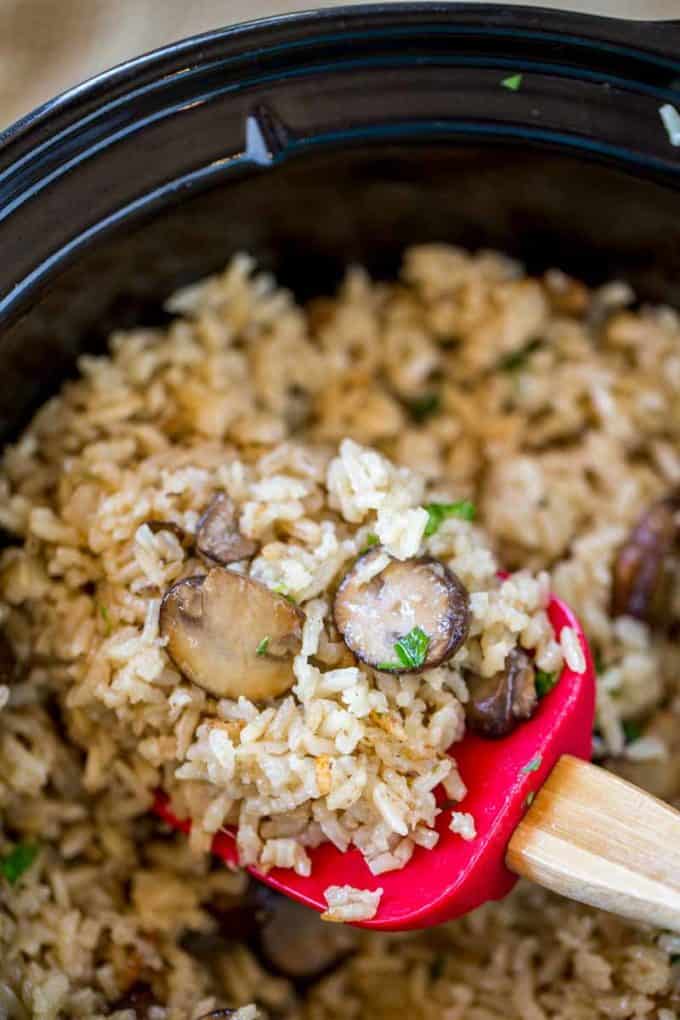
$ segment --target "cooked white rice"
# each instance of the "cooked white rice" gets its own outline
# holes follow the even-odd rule
[[[0,524],[21,539],[0,560],[0,621],[24,669],[0,688],[0,855],[28,845],[38,852],[16,883],[0,880],[0,996],[0,1007],[44,1020],[133,1016],[116,1004],[140,981],[153,995],[152,1020],[199,1018],[217,1007],[255,1002],[266,1014],[314,1019],[415,1017],[615,1020],[676,1015],[680,984],[674,939],[522,886],[509,900],[431,932],[394,937],[350,932],[356,954],[303,993],[266,971],[247,945],[227,945],[208,966],[182,947],[185,931],[215,933],[214,902],[239,899],[245,880],[201,854],[223,823],[238,822],[242,860],[308,870],[307,848],[322,840],[361,847],[375,875],[405,865],[415,845],[433,845],[433,786],[442,781],[452,802],[466,791],[445,749],[462,734],[466,668],[492,674],[518,641],[534,651],[540,669],[583,668],[582,651],[568,633],[555,643],[543,612],[550,587],[567,600],[583,620],[598,666],[597,752],[607,765],[673,803],[680,797],[680,663],[676,645],[636,620],[610,617],[611,569],[616,552],[642,511],[680,481],[680,324],[671,309],[626,310],[632,298],[625,286],[591,291],[559,273],[535,280],[503,256],[428,245],[407,251],[400,282],[374,284],[361,269],[350,270],[338,296],[300,307],[244,258],[171,300],[180,317],[166,330],[140,330],[112,337],[110,357],[80,359],[81,378],[44,406],[21,439],[5,452],[0,488]],[[196,570],[197,562],[171,530],[151,530],[145,522],[163,519],[194,535],[200,514],[216,491],[227,491],[241,509],[240,530],[261,542],[252,576],[295,597],[306,613],[303,651],[295,662],[295,691],[271,706],[215,700],[177,674],[158,635],[158,604],[167,585]],[[330,594],[371,533],[397,558],[425,551],[450,563],[471,591],[471,638],[448,666],[398,679],[357,665],[330,627]],[[176,809],[195,818],[191,840],[170,836],[147,812],[157,784],[171,792]],[[473,499],[484,528],[453,518],[425,538],[424,502]],[[393,755],[404,727],[422,755],[415,773],[399,771]],[[369,910],[361,890],[333,903],[328,912]],[[461,836],[472,833],[475,819],[454,821]],[[329,723],[314,715],[321,689]],[[500,565],[516,572],[502,585],[495,577]]]
[[[376,916],[383,890],[379,889],[372,891],[358,889],[348,885],[343,886],[328,886],[324,894],[329,908],[321,916],[322,920],[337,922],[353,922],[370,919]]]

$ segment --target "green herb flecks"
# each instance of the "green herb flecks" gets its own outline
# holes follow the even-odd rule
[[[602,655],[602,654],[599,650],[594,653],[594,665],[595,671],[597,675],[601,675],[604,671],[606,669]]]
[[[474,520],[476,512],[475,504],[467,500],[456,501],[458,502],[446,503],[435,502],[427,504],[425,508],[428,514],[428,519],[424,533],[427,538],[436,533],[443,522],[446,518],[456,517],[470,521]]]
[[[287,590],[284,585],[279,584],[272,589],[275,593],[280,595],[293,605],[297,604],[295,599]]]
[[[501,86],[511,91],[515,92],[519,90],[521,86],[523,78],[522,73],[517,73],[506,78],[501,81]]]
[[[379,539],[376,533],[368,533],[365,540],[364,544],[360,552],[360,555],[363,555],[373,547],[379,543]]]
[[[100,604],[99,610],[100,615],[104,623],[105,633],[106,638],[111,634],[112,628],[109,611],[106,606]]]
[[[22,875],[28,870],[35,859],[39,851],[39,846],[31,844],[19,844],[8,854],[4,858],[0,859],[0,873],[11,885],[15,884]]]
[[[498,361],[497,366],[500,371],[511,373],[521,370],[525,367],[531,355],[541,347],[541,341],[537,339],[532,341],[519,350],[511,352],[504,356]]]
[[[629,744],[639,739],[642,735],[642,727],[636,720],[624,720],[622,723],[622,727],[626,743]]]
[[[399,661],[397,662],[379,664],[377,668],[383,671],[399,671],[403,669],[417,669],[425,662],[430,642],[430,638],[421,628],[416,626],[412,630],[397,641],[394,646],[395,653]]]
[[[260,656],[264,656],[266,654],[268,645],[270,640],[269,635],[265,635],[261,640],[257,646],[256,651],[256,655]]]
[[[440,412],[441,408],[441,397],[437,392],[432,392],[405,402],[411,417],[417,424],[421,424]]]
[[[538,771],[542,763],[542,754],[537,754],[521,768],[521,774],[529,774]]]
[[[530,791],[527,795],[524,803],[526,808],[529,808],[533,802],[536,796],[535,791]]]
[[[558,674],[555,672],[549,672],[538,669],[535,676],[535,687],[538,698],[543,698],[554,688],[558,680]]]

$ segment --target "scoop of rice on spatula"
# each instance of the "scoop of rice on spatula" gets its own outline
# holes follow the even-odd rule
[[[443,802],[436,826],[440,839],[432,849],[417,848],[404,869],[374,876],[357,848],[343,853],[328,842],[310,851],[312,871],[306,878],[289,869],[276,868],[265,874],[253,868],[247,869],[259,880],[315,910],[329,912],[329,903],[373,900],[378,905],[374,916],[356,923],[377,930],[419,929],[438,924],[506,895],[520,875],[564,896],[668,929],[680,931],[680,813],[614,775],[589,763],[595,700],[594,670],[591,655],[578,620],[564,603],[553,597],[547,611],[558,639],[564,627],[572,628],[578,642],[573,654],[585,668],[579,673],[565,663],[557,683],[542,699],[533,717],[502,739],[487,739],[469,732],[456,747],[456,760],[469,793],[453,810]],[[225,829],[216,836],[211,850],[231,867],[239,865],[234,833]],[[177,830],[188,831],[190,824],[174,816],[165,797],[158,796],[154,811]],[[474,818],[474,830],[469,831],[468,819]]]

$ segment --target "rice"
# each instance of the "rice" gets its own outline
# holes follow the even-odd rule
[[[353,922],[371,919],[377,912],[383,890],[379,889],[372,891],[358,889],[348,885],[343,886],[328,886],[324,893],[329,909],[321,915],[322,920],[337,922]]]
[[[449,826],[450,830],[461,837],[468,842],[476,838],[476,828],[474,818],[472,814],[465,812],[460,812],[454,811],[451,815]]]
[[[238,826],[239,862],[264,869],[289,868],[306,877],[313,867],[306,849],[328,839],[343,849],[357,845],[369,862],[379,857],[379,871],[406,864],[405,852],[393,853],[400,838],[412,839],[418,827],[432,828],[439,812],[432,791],[453,767],[446,751],[464,734],[463,708],[455,692],[463,682],[462,664],[488,677],[501,668],[510,650],[525,642],[541,665],[557,644],[544,612],[548,589],[523,572],[499,582],[497,562],[481,529],[464,519],[427,537],[426,483],[412,470],[397,467],[381,453],[345,438],[336,449],[297,445],[295,452],[276,446],[264,453],[232,449],[223,453],[231,471],[221,474],[229,498],[239,497],[240,530],[258,552],[234,568],[294,600],[305,613],[302,647],[291,666],[291,694],[264,705],[246,698],[214,700],[185,680],[168,652],[160,624],[161,596],[177,581],[206,571],[189,542],[179,540],[172,528],[195,528],[216,483],[197,455],[194,466],[152,456],[129,461],[127,488],[99,491],[99,503],[79,530],[63,523],[69,508],[38,507],[29,514],[28,531],[36,547],[30,562],[33,568],[69,550],[69,564],[87,554],[99,570],[81,637],[70,652],[71,670],[67,704],[88,716],[88,748],[96,747],[101,729],[116,745],[120,764],[141,802],[159,785],[172,797],[178,815],[194,820],[190,841],[195,851],[208,851],[212,836],[226,825]],[[361,587],[393,561],[433,554],[459,577],[471,593],[470,639],[440,670],[436,686],[428,672],[417,675],[405,701],[403,685],[391,677],[326,651],[329,640],[338,646],[331,595],[360,552],[366,525],[379,539],[373,567],[359,559],[357,581]],[[83,455],[69,459],[68,483],[77,493],[85,467]],[[142,511],[153,516],[154,527],[140,520]],[[256,646],[264,637],[255,633],[247,639]],[[56,629],[56,611],[45,620]],[[102,722],[102,707],[114,713]]]
[[[560,643],[566,664],[575,672],[581,674],[585,673],[586,667],[585,656],[580,646],[576,633],[572,627],[568,626],[564,626],[560,634]]]
[[[597,752],[603,763],[673,804],[680,799],[680,656],[674,643],[642,622],[609,614],[616,553],[642,512],[680,479],[680,323],[671,309],[631,308],[632,294],[619,284],[592,291],[561,273],[533,279],[506,257],[429,244],[406,252],[400,281],[378,284],[351,268],[337,296],[300,307],[244,256],[170,300],[177,318],[164,330],[141,329],[112,336],[109,356],[81,358],[79,378],[43,407],[22,437],[5,451],[0,479],[0,525],[19,539],[0,559],[0,622],[22,668],[0,687],[0,857],[26,846],[38,850],[14,884],[0,879],[0,1006],[43,1019],[131,1020],[130,995],[141,987],[153,1020],[195,1020],[218,1008],[239,1007],[304,1020],[413,1017],[668,1020],[677,1012],[680,976],[674,937],[612,918],[521,884],[507,900],[429,932],[379,936],[317,921],[316,942],[342,933],[344,954],[331,973],[303,989],[269,970],[250,945],[231,938],[201,957],[192,946],[220,933],[215,904],[241,902],[246,879],[209,859],[211,837],[226,824],[237,825],[240,860],[307,873],[315,845],[357,846],[375,876],[407,865],[415,848],[436,845],[437,783],[454,806],[447,822],[464,838],[474,838],[474,818],[454,808],[467,794],[455,763],[472,673],[493,676],[513,647],[526,648],[541,671],[584,670],[583,652],[569,627],[556,640],[544,609],[551,589],[567,600],[584,624],[598,668]],[[191,549],[200,516],[217,492],[227,493],[239,509],[239,529],[260,548],[253,560],[232,567],[297,601],[306,615],[291,691],[269,704],[213,697],[179,676],[158,623],[161,598],[171,584],[204,568]],[[332,602],[338,581],[376,540],[388,562],[428,554],[453,568],[470,592],[470,636],[448,664],[398,677],[372,670],[350,656],[332,624]],[[380,907],[375,892],[330,887],[328,920],[371,918]],[[176,812],[194,818],[191,838],[170,835],[148,813],[155,787],[170,793]],[[479,521],[450,517],[428,535],[430,502],[474,501]],[[406,733],[418,760],[411,771],[397,753]],[[364,583],[385,563],[366,560]]]

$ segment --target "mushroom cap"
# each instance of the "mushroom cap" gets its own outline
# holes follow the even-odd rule
[[[244,696],[252,700],[263,700],[279,696],[294,684],[292,658],[301,649],[304,615],[300,609],[258,581],[220,567],[214,567],[204,576],[186,578],[175,583],[165,594],[160,609],[160,632],[167,640],[166,649],[172,660],[186,677],[217,698],[236,698]]]
[[[535,710],[538,702],[535,681],[535,669],[532,659],[524,649],[515,646],[507,655],[502,669],[489,678],[468,674],[470,698],[466,705],[466,717],[470,729],[482,736],[493,739],[505,736],[514,730],[521,721],[529,719]]]
[[[335,597],[334,614],[336,625],[348,647],[358,658],[374,668],[386,667],[400,673],[421,671],[439,665],[453,655],[467,637],[470,617],[468,591],[458,577],[440,561],[429,557],[415,558],[402,561],[389,558],[381,547],[375,547],[360,558],[342,580]],[[428,638],[427,649],[423,660],[417,665],[409,666],[396,662],[395,644],[415,629],[422,631]],[[380,568],[386,557],[389,561]],[[378,571],[372,574],[374,565]]]
[[[204,512],[198,523],[196,535],[196,549],[201,556],[208,561],[224,565],[253,557],[259,549],[258,543],[243,536],[239,530],[236,509],[232,500],[224,493],[217,493]]]
[[[642,514],[618,552],[612,572],[611,612],[614,617],[627,615],[651,624],[663,624],[668,622],[671,612],[673,577],[671,555],[677,546],[680,529],[678,517],[680,509],[680,494],[674,493],[657,501]]]

